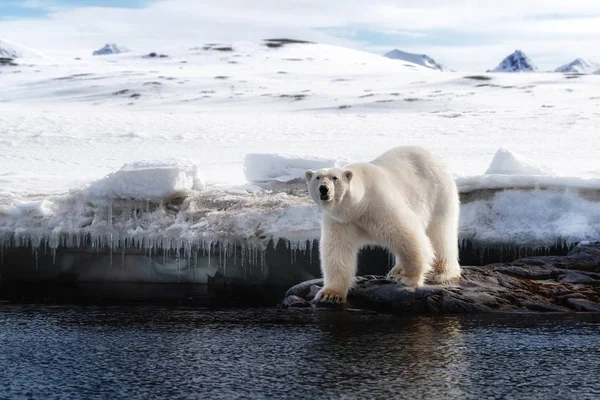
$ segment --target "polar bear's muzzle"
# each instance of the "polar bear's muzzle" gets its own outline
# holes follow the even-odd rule
[[[320,185],[319,188],[320,200],[326,201],[330,200],[330,193],[329,188],[325,185]]]

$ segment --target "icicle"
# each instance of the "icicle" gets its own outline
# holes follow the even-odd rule
[[[209,242],[208,257],[208,262],[210,266],[211,264],[211,254],[212,242]]]
[[[113,223],[112,219],[113,217],[112,202],[112,198],[108,203],[108,214],[109,236],[109,266],[112,267],[113,261],[112,256],[113,258],[113,239],[114,241],[113,232]]]
[[[180,283],[180,272],[181,268],[180,261],[180,252],[178,248],[176,251],[177,275],[177,282]]]
[[[193,278],[192,282],[195,282],[196,280],[196,271],[198,263],[198,251],[195,251],[194,258],[193,276]],[[209,266],[210,268],[210,265]]]
[[[227,253],[229,244],[227,242],[223,247],[223,256],[224,260],[223,265],[224,263],[223,271],[224,269],[224,274],[226,274],[227,260]]]
[[[236,242],[234,241],[232,245],[233,247],[233,265],[236,266],[237,264],[237,255],[236,246]]]
[[[247,248],[247,244],[246,246],[242,245],[241,252],[241,266],[244,267],[245,267],[245,261]]]
[[[223,244],[219,243],[219,266],[220,266],[224,265],[222,263],[222,245]]]

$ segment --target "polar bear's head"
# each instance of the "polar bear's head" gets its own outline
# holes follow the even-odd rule
[[[322,207],[332,207],[340,203],[348,192],[353,175],[353,171],[337,168],[331,168],[327,169],[322,169],[315,171],[310,170],[306,171],[305,175],[308,185],[309,194],[314,201]]]

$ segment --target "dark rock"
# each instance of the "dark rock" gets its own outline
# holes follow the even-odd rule
[[[0,66],[16,66],[18,65],[14,60],[13,58],[7,57],[0,57]]]
[[[491,80],[492,78],[488,76],[484,75],[471,75],[469,76],[462,77],[465,79],[480,80]]]
[[[163,54],[157,54],[156,52],[152,52],[143,57],[146,58],[157,58],[155,57],[162,58],[167,58],[170,56]]]
[[[300,297],[295,295],[291,295],[286,297],[280,305],[286,308],[307,308],[311,307],[311,303],[308,301]]]
[[[529,257],[506,263],[483,266],[463,267],[462,279],[454,284],[442,285],[426,285],[416,289],[397,284],[382,276],[372,275],[357,277],[354,286],[349,293],[347,306],[352,307],[394,313],[478,313],[501,312],[600,312],[600,242],[576,247],[566,256]],[[289,289],[282,304],[283,307],[308,307],[322,284],[322,279],[314,279],[299,284]]]
[[[297,101],[305,99],[308,96],[305,94],[283,94],[279,95],[280,98],[291,99]]]
[[[567,255],[569,256],[582,255],[580,254],[593,255],[600,256],[600,242],[594,242],[592,243],[588,243],[583,245],[581,244],[574,247],[569,251]]]
[[[584,299],[568,299],[568,304],[572,306],[575,310],[587,312],[593,312],[600,313],[600,304],[592,302],[588,300]]]
[[[284,38],[275,38],[273,39],[264,39],[264,45],[270,48],[278,48],[288,44],[311,44],[315,42],[294,39]]]

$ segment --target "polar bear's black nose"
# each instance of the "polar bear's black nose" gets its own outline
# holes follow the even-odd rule
[[[319,191],[321,195],[326,195],[328,194],[328,190],[329,190],[327,186],[323,185],[322,184],[319,188]]]

